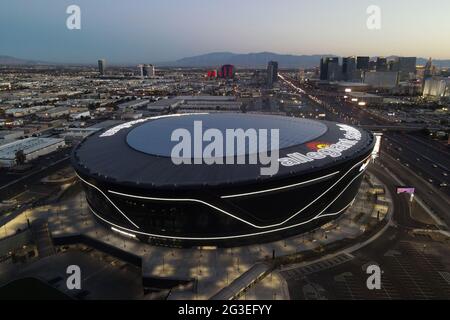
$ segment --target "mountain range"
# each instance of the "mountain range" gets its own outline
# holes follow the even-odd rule
[[[172,62],[160,63],[160,65],[180,67],[216,67],[225,64],[231,64],[243,68],[265,68],[270,60],[278,61],[280,68],[309,68],[319,65],[321,56],[334,56],[329,54],[321,55],[300,55],[280,54],[269,52],[250,53],[240,54],[228,52],[215,52],[196,56],[183,58]]]
[[[248,53],[214,52],[180,59],[175,61],[153,63],[158,66],[177,67],[197,67],[208,68],[206,67],[216,68],[224,64],[231,64],[241,68],[266,68],[268,62],[272,60],[279,62],[279,68],[310,68],[319,66],[321,57],[328,56],[337,56],[332,54],[297,55],[285,54],[279,54],[270,52]],[[22,59],[4,55],[0,55],[0,65],[50,65],[54,63]],[[439,67],[443,67],[450,68],[450,59],[441,60],[435,59],[432,63]],[[425,65],[428,59],[424,58],[417,58],[417,65]],[[395,58],[395,56],[389,56],[388,58]],[[93,66],[97,61],[93,61]]]
[[[29,65],[46,64],[48,65],[52,63],[48,63],[40,61],[24,59],[13,57],[12,56],[0,55],[0,65]]]
[[[335,57],[338,55],[328,54],[300,55],[280,54],[269,52],[239,54],[228,52],[216,52],[196,56],[184,58],[171,62],[160,63],[156,65],[179,67],[217,67],[224,64],[231,64],[243,68],[265,68],[270,60],[278,61],[279,68],[310,68],[319,66],[321,57]],[[433,60],[433,64],[439,67],[450,67],[450,59],[444,60]],[[417,65],[425,65],[428,59],[424,58],[417,58]],[[389,56],[388,59],[393,59],[397,56]]]

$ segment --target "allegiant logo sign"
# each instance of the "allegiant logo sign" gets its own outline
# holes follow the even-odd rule
[[[329,146],[329,143],[326,142],[314,141],[306,144],[307,147],[312,150],[317,151],[319,149],[325,148]]]
[[[340,138],[339,141],[333,144],[321,144],[321,148],[317,148],[317,151],[308,152],[304,154],[297,152],[287,154],[287,156],[279,159],[280,165],[288,167],[314,161],[319,159],[323,159],[329,157],[336,158],[341,156],[343,151],[347,150],[351,148],[361,140],[361,132],[358,130],[350,126],[342,124],[337,124],[337,125],[341,131],[344,131],[344,138]]]

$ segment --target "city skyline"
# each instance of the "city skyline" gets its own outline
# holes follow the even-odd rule
[[[344,56],[331,53],[321,54],[286,54],[274,52],[265,51],[261,52],[236,53],[234,52],[210,52],[193,56],[188,56],[170,61],[163,61],[155,62],[146,60],[137,62],[111,62],[107,56],[102,56],[91,61],[83,62],[61,62],[37,60],[30,57],[20,57],[0,54],[0,64],[9,65],[59,65],[86,66],[97,67],[99,59],[105,61],[107,66],[120,67],[128,67],[146,65],[153,65],[159,67],[212,67],[225,64],[231,64],[238,68],[248,68],[265,69],[268,62],[273,60],[279,62],[282,69],[288,69],[295,68],[306,69],[320,67],[320,59],[328,57],[333,57],[337,58],[341,61],[349,58],[368,57],[370,61],[376,61],[381,58],[390,61],[394,61],[399,58],[406,58],[411,57],[417,59],[417,66],[424,65],[431,59],[432,63],[438,67],[447,68],[450,66],[450,59],[436,59],[433,57],[409,56],[389,55],[386,56],[374,54],[368,55],[360,55],[352,54]],[[245,63],[239,62],[241,60],[246,60]],[[221,58],[217,57],[224,56]]]
[[[404,56],[432,57],[436,59],[449,59],[445,52],[450,52],[450,44],[434,40],[444,39],[450,30],[450,22],[444,17],[450,6],[448,1],[434,0],[432,5],[424,5],[419,1],[397,1],[393,3],[383,0],[373,3],[369,1],[344,1],[334,2],[322,0],[313,4],[302,1],[287,1],[282,4],[274,1],[247,1],[243,3],[234,1],[192,1],[185,3],[176,0],[152,3],[137,1],[132,4],[110,3],[79,1],[75,4],[81,8],[81,30],[69,30],[66,26],[66,21],[69,16],[65,11],[72,1],[48,1],[30,3],[23,1],[3,2],[4,9],[0,10],[0,28],[3,40],[0,49],[0,55],[59,63],[91,63],[104,56],[111,64],[128,64],[144,62],[159,63],[210,52],[235,52],[240,53],[269,51],[284,54],[333,54],[341,56],[357,55]],[[375,4],[381,8],[381,29],[369,30],[366,24],[369,14],[365,13],[369,6]]]

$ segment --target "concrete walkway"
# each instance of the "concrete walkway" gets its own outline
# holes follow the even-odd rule
[[[245,288],[247,288],[256,282],[258,279],[263,277],[271,268],[270,264],[264,263],[256,263],[249,269],[240,276],[234,280],[231,284],[220,290],[220,291],[210,298],[212,300],[229,300],[234,298],[240,294]]]
[[[192,281],[194,279],[196,286],[179,287],[171,290],[170,299],[208,299],[218,295],[227,298],[240,292],[258,276],[267,267],[262,262],[270,260],[274,250],[277,257],[296,254],[313,250],[317,250],[337,241],[347,239],[353,240],[365,232],[371,218],[375,204],[371,199],[368,193],[369,185],[364,181],[353,205],[339,218],[310,233],[270,243],[232,248],[219,248],[212,250],[200,250],[196,248],[184,249],[161,247],[148,245],[106,229],[96,223],[88,209],[82,193],[78,193],[59,203],[26,210],[5,225],[0,236],[13,234],[19,228],[24,229],[27,224],[27,217],[32,222],[38,218],[47,219],[53,238],[64,237],[82,234],[138,256],[142,261],[142,272],[144,277],[154,277],[160,279],[179,279]],[[281,297],[282,282],[278,281],[279,289],[278,293]],[[252,297],[258,298],[258,293],[253,291]],[[274,285],[273,281],[270,286]]]

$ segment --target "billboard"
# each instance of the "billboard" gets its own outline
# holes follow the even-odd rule
[[[414,196],[415,188],[413,187],[399,186],[401,187],[397,187],[397,194],[405,193],[410,194],[410,202],[412,202],[414,198]]]
[[[397,194],[404,193],[414,194],[415,190],[415,188],[413,187],[397,187]]]

